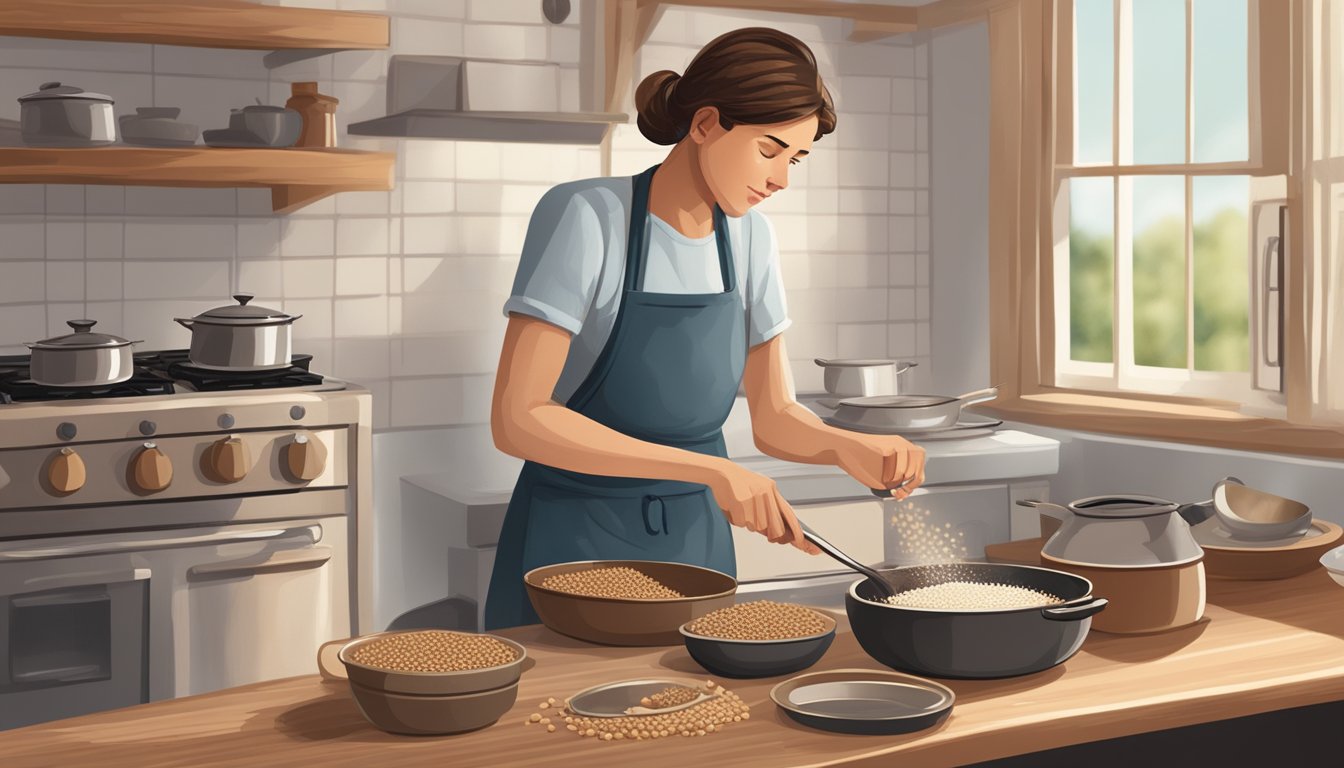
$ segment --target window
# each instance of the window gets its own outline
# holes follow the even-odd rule
[[[1285,180],[1266,166],[1258,126],[1256,15],[1252,0],[1062,0],[1058,3],[1056,107],[1064,119],[1057,125],[1051,290],[1054,314],[1054,387],[1223,398],[1272,412],[1281,409],[1280,345],[1281,311],[1280,207],[1285,203]]]

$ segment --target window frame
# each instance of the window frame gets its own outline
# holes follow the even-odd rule
[[[1068,320],[1069,197],[1066,186],[1073,178],[1107,178],[1113,183],[1113,225],[1116,271],[1112,301],[1113,335],[1111,364],[1070,360],[1068,322],[1056,323],[1057,335],[1049,341],[1056,354],[1054,385],[1073,390],[1215,397],[1241,401],[1255,411],[1283,416],[1283,395],[1255,388],[1254,355],[1247,372],[1198,371],[1194,367],[1194,256],[1191,235],[1194,178],[1208,176],[1266,176],[1257,99],[1252,97],[1260,65],[1258,15],[1255,0],[1245,0],[1247,15],[1247,160],[1195,163],[1193,140],[1193,44],[1194,0],[1184,0],[1184,163],[1127,163],[1132,152],[1129,122],[1135,117],[1132,78],[1134,44],[1131,0],[1111,0],[1113,16],[1111,147],[1109,162],[1075,163],[1079,137],[1075,122],[1075,86],[1058,84],[1055,91],[1060,137],[1054,172],[1060,186],[1051,211],[1056,246],[1050,256],[1058,291],[1050,297],[1062,320]],[[1152,175],[1180,177],[1184,188],[1186,236],[1184,246],[1186,367],[1181,369],[1146,366],[1133,362],[1132,222],[1132,185],[1135,178]],[[1075,33],[1073,0],[1060,3],[1055,43],[1060,70],[1073,74]],[[1248,306],[1248,334],[1254,336],[1258,324],[1254,322],[1255,301]],[[1249,236],[1254,199],[1248,195],[1246,215]]]
[[[1344,425],[1312,424],[1309,343],[1308,267],[1297,245],[1303,242],[1302,132],[1307,105],[1305,87],[1311,64],[1301,38],[1308,27],[1302,0],[1250,0],[1258,40],[1251,53],[1257,62],[1248,79],[1252,160],[1257,174],[1284,176],[1288,206],[1283,293],[1283,414],[1266,414],[1225,399],[1056,386],[1052,208],[1059,189],[1058,166],[1073,142],[1071,116],[1061,108],[1059,93],[1072,90],[1072,54],[1058,45],[1057,29],[1072,29],[1072,0],[1012,0],[989,8],[991,132],[989,250],[991,379],[1000,386],[1000,398],[985,408],[1005,419],[1063,428],[1255,451],[1344,458]],[[1235,165],[1235,170],[1250,170],[1251,162]],[[1272,114],[1286,119],[1261,119]]]

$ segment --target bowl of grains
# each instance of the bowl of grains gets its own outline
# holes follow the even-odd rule
[[[711,569],[684,564],[653,561],[615,560],[569,562],[536,568],[523,576],[530,601],[544,625],[560,634],[593,643],[622,646],[674,645],[681,642],[680,625],[733,603],[737,585],[732,577]]]
[[[390,631],[360,637],[344,645],[337,656],[345,667],[351,683],[371,689],[411,695],[457,695],[496,689],[516,683],[520,678],[526,654],[525,647],[511,640],[494,635],[431,629],[408,631]]]
[[[636,680],[609,683],[577,693],[562,702],[552,698],[538,703],[537,710],[523,719],[523,724],[536,732],[553,734],[552,738],[582,737],[594,741],[633,741],[711,736],[736,727],[751,717],[750,706],[737,694],[722,687],[712,680],[693,682]]]
[[[459,733],[489,726],[510,709],[516,700],[526,650],[516,642],[493,635],[430,629],[384,632],[357,638],[344,645],[336,656],[346,667],[351,690],[359,710],[374,726],[391,733],[421,735]]]
[[[1083,577],[1052,569],[1018,565],[962,562],[900,567],[882,572],[897,594],[886,598],[866,577],[852,583],[844,599],[851,628],[862,649],[876,660],[899,671],[949,678],[996,678],[1030,674],[1061,664],[1079,650],[1090,628],[1092,616],[1104,609],[1108,601],[1091,595],[1092,583]]]
[[[759,600],[722,608],[682,625],[680,629],[688,652],[697,663],[714,674],[737,678],[767,677],[788,674],[811,666],[822,657],[834,639],[837,621],[827,613],[802,605]]]

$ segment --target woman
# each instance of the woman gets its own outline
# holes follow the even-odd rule
[[[792,461],[836,464],[870,488],[896,488],[900,500],[923,481],[924,452],[901,438],[834,430],[794,400],[782,332],[788,324],[773,231],[754,205],[787,188],[790,167],[803,161],[815,140],[835,129],[836,116],[811,51],[799,40],[773,29],[751,28],[727,33],[704,46],[681,76],[662,70],[643,79],[636,92],[639,131],[652,142],[673,146],[663,163],[635,177],[601,178],[561,184],[543,196],[531,219],[512,295],[504,307],[509,319],[493,399],[492,430],[498,448],[525,460],[503,526],[486,607],[488,629],[538,622],[521,581],[527,570],[558,562],[599,559],[672,560],[736,574],[730,523],[817,555],[773,481],[728,461],[720,429],[744,381],[756,445],[767,454]]]

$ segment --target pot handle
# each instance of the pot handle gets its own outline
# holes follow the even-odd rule
[[[1021,499],[1016,501],[1016,505],[1036,509],[1040,512],[1063,522],[1073,515],[1067,507],[1049,502],[1042,501],[1031,499]]]
[[[960,402],[962,407],[996,399],[999,391],[997,386],[994,386],[960,395],[956,400]]]
[[[1104,598],[1086,597],[1076,601],[1059,606],[1043,608],[1040,612],[1045,619],[1055,621],[1076,621],[1088,618],[1098,613],[1107,606],[1108,600]]]
[[[916,362],[902,362],[897,365],[895,373],[898,375],[914,367],[917,367],[918,363]]]
[[[194,323],[194,319],[173,318],[175,322],[190,330]]]

